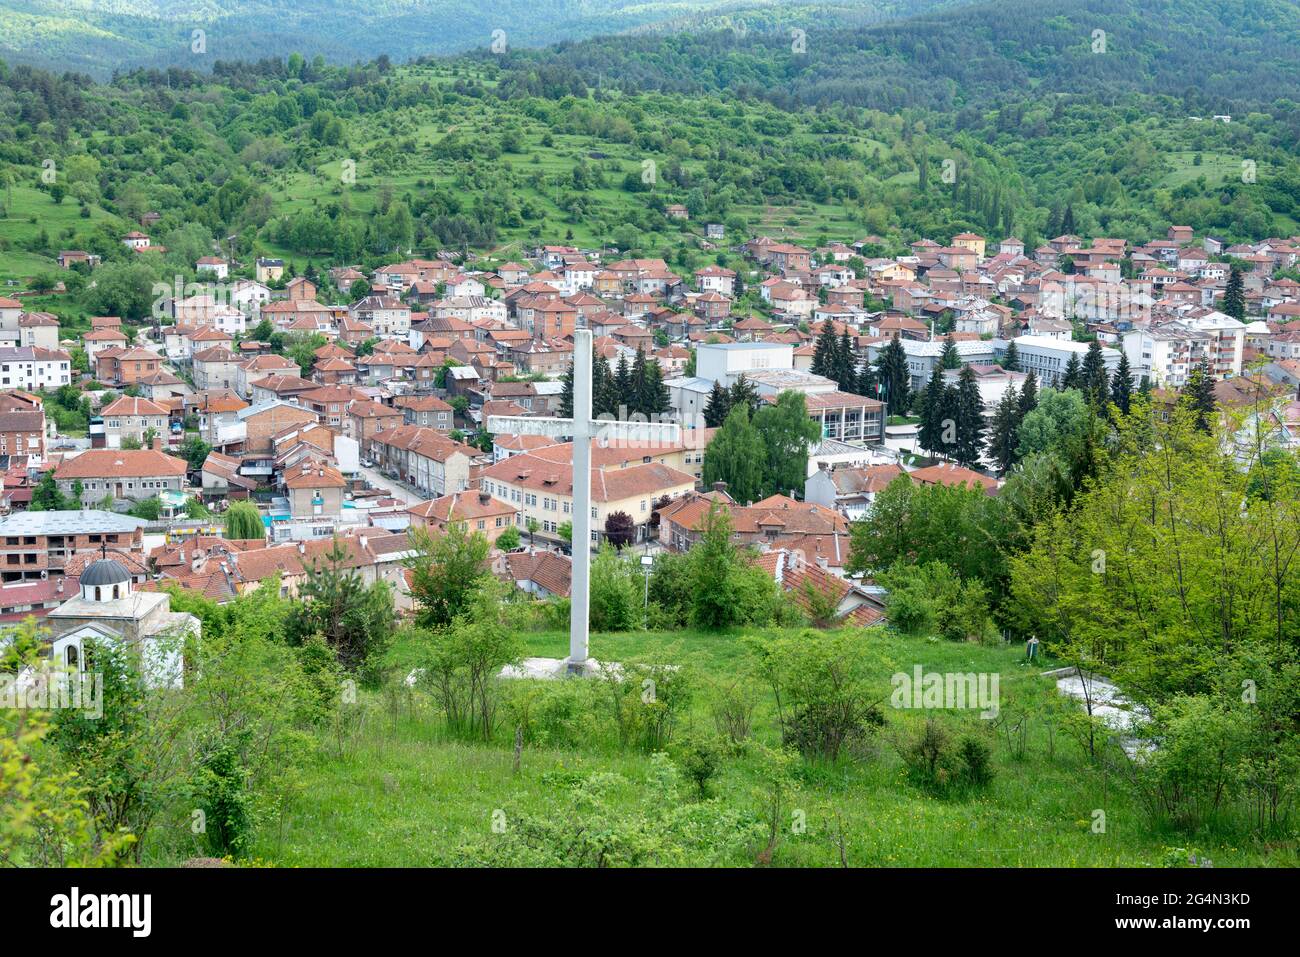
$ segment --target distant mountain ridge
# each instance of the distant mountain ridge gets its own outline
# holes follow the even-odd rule
[[[890,0],[865,5],[837,0],[827,3],[769,0],[502,0],[489,4],[476,0],[296,0],[292,4],[249,0],[0,0],[0,59],[58,70],[75,70],[103,78],[115,71],[143,67],[201,68],[215,60],[252,60],[294,53],[345,63],[387,56],[394,61],[491,47],[495,39],[514,47],[533,47],[611,34],[667,22],[677,25],[708,23],[711,18],[748,17],[756,28],[786,20],[799,10],[816,11],[819,23],[864,23],[959,3],[967,0]],[[195,30],[203,30],[202,53],[193,52]]]

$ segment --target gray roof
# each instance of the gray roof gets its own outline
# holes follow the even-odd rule
[[[102,558],[90,564],[83,572],[79,580],[80,586],[103,586],[127,582],[131,581],[131,575],[120,563],[112,559]]]
[[[693,377],[678,377],[664,380],[664,384],[671,388],[675,388],[704,393],[711,392],[714,385],[714,380],[704,377],[695,376]]]
[[[244,407],[236,412],[236,419],[242,421],[253,415],[278,407],[283,407],[309,411],[306,407],[279,399],[270,399],[262,402]]]
[[[84,509],[57,511],[26,511],[15,513],[0,521],[0,535],[60,535],[132,532],[148,524],[144,520],[104,510]]]
[[[696,348],[704,348],[723,351],[743,351],[789,349],[793,347],[788,343],[773,343],[772,342],[758,342],[730,343],[702,343]]]

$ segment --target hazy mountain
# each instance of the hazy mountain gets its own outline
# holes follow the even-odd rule
[[[861,24],[960,3],[964,0],[833,0],[824,4],[760,0],[496,0],[296,0],[291,4],[261,0],[0,0],[0,58],[58,69],[72,69],[103,76],[115,70],[142,66],[204,67],[214,60],[251,60],[295,52],[339,62],[373,59],[384,54],[395,60],[492,46],[495,39],[514,47],[538,46],[667,23],[673,29],[748,20],[758,28],[784,23],[800,10],[810,25]],[[203,31],[200,53],[193,52],[196,30]]]

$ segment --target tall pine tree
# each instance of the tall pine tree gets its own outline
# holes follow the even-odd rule
[[[896,332],[890,342],[880,353],[877,359],[877,375],[882,387],[882,400],[887,403],[889,414],[906,415],[910,405],[910,375],[905,354],[899,336]]]
[[[996,465],[1000,475],[1005,475],[1015,460],[1019,439],[1020,414],[1019,399],[1014,384],[1009,384],[1002,396],[994,414],[988,438],[988,456]]]
[[[1231,266],[1224,297],[1222,311],[1226,314],[1240,321],[1245,322],[1246,309],[1243,272],[1240,264],[1234,262]]]
[[[1011,340],[1004,354],[1002,366],[1006,371],[1020,371],[1019,364],[1018,348],[1014,340]]]
[[[720,427],[726,419],[731,407],[731,392],[722,386],[720,382],[715,381],[704,411],[705,426],[711,428]]]
[[[1180,403],[1191,409],[1195,418],[1195,427],[1202,432],[1211,433],[1215,424],[1217,401],[1214,391],[1214,379],[1207,359],[1202,359],[1189,375],[1187,383],[1179,397]]]
[[[956,444],[954,456],[959,464],[972,468],[978,467],[984,447],[984,404],[980,395],[977,378],[971,366],[965,365],[959,374],[956,392]]]
[[[828,320],[823,322],[822,328],[815,345],[814,357],[810,370],[813,374],[833,379],[836,375],[838,346],[832,323]]]
[[[1090,343],[1081,367],[1082,388],[1085,396],[1097,411],[1104,409],[1109,399],[1110,390],[1109,376],[1107,372],[1101,346],[1098,340],[1093,339]]]
[[[1021,386],[1019,402],[1019,416],[1021,420],[1037,407],[1038,397],[1037,378],[1031,370],[1027,375]]]
[[[1077,353],[1071,353],[1060,380],[1060,386],[1061,390],[1074,389],[1082,390],[1083,385],[1081,364]]]
[[[1129,363],[1126,352],[1121,351],[1121,356],[1116,371],[1111,381],[1111,402],[1119,409],[1120,413],[1127,415],[1131,408],[1133,382]]]
[[[744,405],[751,416],[761,407],[762,403],[755,385],[746,376],[741,375],[730,389],[730,405],[733,409],[739,405]]]
[[[856,364],[856,358],[851,337],[847,328],[840,335],[836,351],[836,373],[834,377],[841,391],[854,392],[857,383]]]
[[[950,331],[946,336],[944,341],[944,345],[939,362],[939,367],[944,370],[953,370],[961,367],[961,360],[954,340]]]
[[[917,434],[919,445],[934,454],[941,454],[943,447],[942,437],[945,406],[945,386],[942,369],[936,364],[926,386],[919,394],[916,403],[920,421]]]

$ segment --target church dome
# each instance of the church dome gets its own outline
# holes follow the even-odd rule
[[[132,575],[118,562],[112,559],[102,558],[90,564],[80,577],[80,586],[84,588],[90,586],[107,586],[130,582]]]

